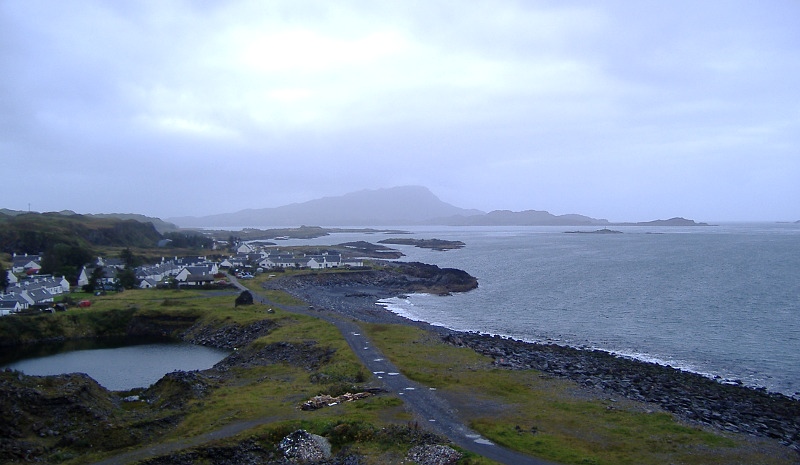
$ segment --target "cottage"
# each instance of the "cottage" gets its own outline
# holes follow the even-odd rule
[[[149,278],[145,278],[141,280],[139,287],[141,289],[148,289],[157,287],[159,281]]]
[[[243,242],[239,244],[236,250],[237,254],[246,254],[255,253],[256,251],[255,247],[247,243]]]
[[[363,267],[364,265],[363,259],[355,258],[350,258],[348,259],[342,259],[341,264],[342,266],[347,267]]]
[[[19,296],[23,298],[27,302],[28,306],[37,305],[41,305],[54,302],[53,295],[49,293],[46,289],[42,288],[35,288],[31,289],[26,289],[19,293]]]
[[[185,285],[190,286],[200,286],[213,284],[214,280],[213,275],[189,275],[185,281],[184,280]]]
[[[38,273],[41,268],[41,255],[28,255],[27,253],[23,255],[14,254],[12,258],[12,273],[24,273],[29,275]]]
[[[320,255],[316,255],[304,257],[307,259],[306,266],[313,269],[334,268],[338,268],[341,264],[341,255],[335,254],[324,254]]]
[[[16,313],[28,307],[27,305],[23,306],[23,305],[14,295],[8,294],[0,297],[0,316],[4,316],[12,313]]]
[[[175,280],[181,282],[187,282],[191,276],[210,276],[213,282],[213,276],[219,272],[218,267],[214,264],[207,264],[209,265],[193,266],[186,266],[175,276]]]
[[[271,268],[290,268],[306,266],[307,262],[303,257],[296,257],[292,255],[284,254],[271,254],[266,257],[261,259],[258,263],[259,266],[266,269]]]

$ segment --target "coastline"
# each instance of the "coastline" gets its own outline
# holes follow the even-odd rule
[[[661,358],[647,354],[620,351],[594,346],[571,344],[567,342],[555,342],[561,339],[538,338],[521,338],[511,334],[453,328],[444,323],[429,321],[419,317],[415,317],[412,313],[405,310],[402,306],[394,304],[391,300],[413,297],[406,294],[379,300],[376,304],[401,317],[415,323],[423,323],[436,327],[440,327],[450,332],[469,334],[477,334],[489,337],[498,337],[531,344],[546,345],[552,345],[580,350],[584,350],[603,352],[619,358],[627,359],[646,364],[652,364],[698,375],[723,384],[739,385],[746,388],[773,394],[780,394],[800,402],[800,393],[792,395],[777,391],[755,384],[749,384],[739,379],[723,377],[712,372],[702,371],[693,367],[690,363]]]
[[[338,279],[329,279],[316,274],[314,279],[279,279],[265,283],[265,288],[282,290],[307,302],[319,311],[329,311],[364,322],[413,325],[435,333],[447,343],[472,349],[479,353],[492,357],[496,366],[505,369],[534,369],[552,376],[568,379],[587,389],[620,396],[636,401],[654,404],[685,421],[729,431],[771,438],[800,453],[800,427],[796,420],[800,415],[800,400],[781,394],[733,383],[725,383],[704,375],[600,350],[571,347],[548,343],[522,341],[501,336],[459,331],[402,316],[381,305],[381,300],[424,291],[360,275],[357,279],[341,279],[340,273]]]

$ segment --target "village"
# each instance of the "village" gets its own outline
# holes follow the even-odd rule
[[[161,287],[204,287],[223,286],[227,284],[227,273],[231,273],[242,279],[252,278],[255,274],[273,270],[347,268],[363,266],[363,259],[343,257],[340,253],[324,252],[317,254],[295,253],[273,247],[258,246],[243,242],[238,244],[231,255],[220,260],[212,260],[204,256],[162,258],[159,262],[135,267],[133,273],[136,288],[145,289]],[[42,268],[42,254],[13,254],[11,268],[7,271],[8,285],[4,292],[0,292],[0,316],[36,310],[56,311],[66,309],[59,302],[71,293],[79,291],[100,292],[122,290],[121,275],[127,270],[123,259],[98,257],[94,262],[82,267],[73,285],[66,276],[54,276],[39,273]]]

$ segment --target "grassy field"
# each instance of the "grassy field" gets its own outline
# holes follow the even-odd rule
[[[713,433],[698,427],[681,423],[670,414],[658,411],[656,407],[619,399],[610,399],[600,393],[583,390],[572,382],[555,379],[534,370],[509,370],[495,368],[488,357],[481,356],[469,349],[447,345],[431,334],[410,326],[363,324],[364,329],[385,354],[410,378],[435,388],[455,406],[471,427],[493,441],[510,448],[560,463],[575,464],[655,464],[674,463],[689,464],[756,463],[765,464],[796,463],[797,456],[791,456],[788,450],[763,441],[757,447],[750,437]]]

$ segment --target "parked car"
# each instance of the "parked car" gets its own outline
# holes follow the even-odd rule
[[[78,307],[81,308],[87,308],[91,306],[91,301],[87,300],[81,300],[80,302],[79,300]]]

